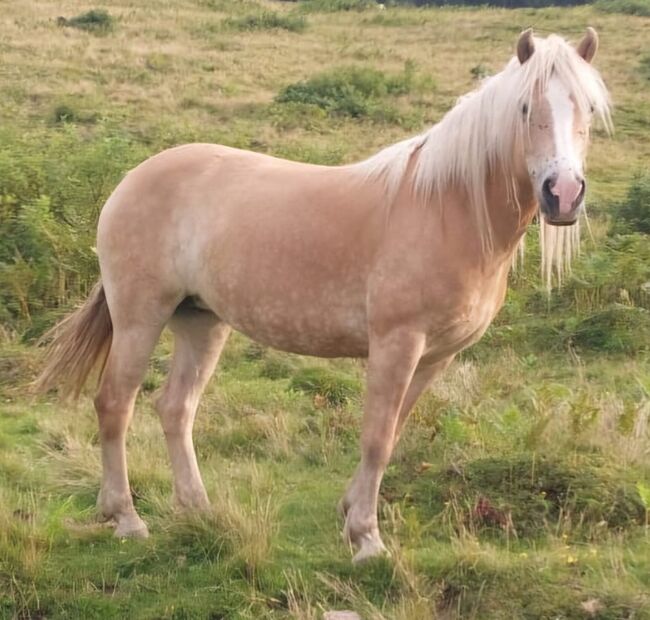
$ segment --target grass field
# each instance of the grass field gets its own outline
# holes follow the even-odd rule
[[[0,61],[0,618],[101,618],[320,619],[328,609],[355,609],[365,620],[650,618],[650,232],[621,205],[648,205],[650,141],[650,19],[589,7],[541,10],[372,8],[359,11],[327,11],[334,2],[257,2],[245,0],[118,1],[102,4],[9,0],[3,4]],[[121,541],[96,520],[95,500],[101,474],[97,430],[88,390],[77,406],[29,396],[28,385],[38,371],[37,337],[87,290],[95,275],[94,228],[100,207],[123,173],[146,156],[171,145],[191,141],[219,142],[305,161],[332,164],[354,161],[433,123],[483,75],[500,70],[525,26],[577,40],[588,24],[600,31],[601,47],[596,62],[613,94],[615,135],[596,129],[589,159],[591,230],[570,280],[547,298],[540,276],[533,229],[525,268],[514,274],[505,308],[482,342],[464,354],[417,407],[382,486],[381,526],[393,556],[355,567],[341,538],[335,507],[356,464],[364,364],[349,360],[323,361],[276,353],[237,335],[230,341],[201,405],[195,431],[198,456],[213,509],[203,517],[177,514],[170,503],[171,480],[162,431],[150,404],[171,360],[169,338],[163,337],[142,390],[129,440],[130,475],[136,505],[152,531],[147,541]],[[92,8],[109,12],[74,21]]]

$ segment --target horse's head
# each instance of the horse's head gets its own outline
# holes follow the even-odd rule
[[[557,65],[545,70],[546,79],[535,83],[524,100],[520,101],[521,119],[525,126],[524,135],[524,147],[526,164],[533,188],[538,200],[541,212],[548,223],[555,225],[570,225],[576,221],[583,205],[586,186],[583,167],[594,106],[589,92],[584,92],[583,83],[574,79],[577,72],[589,76],[596,73],[589,65],[595,54],[598,46],[598,37],[595,29],[589,28],[585,36],[575,49],[571,48],[565,57],[572,70],[568,70],[556,59]],[[545,65],[543,41],[534,39],[531,30],[527,30],[520,36],[517,46],[517,56],[523,71],[534,75],[538,70],[527,65]]]

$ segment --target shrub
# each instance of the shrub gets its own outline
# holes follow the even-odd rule
[[[146,150],[103,124],[93,129],[91,134],[64,122],[57,130],[34,129],[27,132],[7,125],[0,129],[0,319],[18,329],[24,328],[42,311],[67,305],[73,299],[85,295],[97,273],[97,262],[93,249],[97,216],[105,199],[114,188],[123,173],[145,157]]]
[[[55,107],[52,114],[52,120],[54,124],[73,123],[84,123],[91,124],[97,122],[98,118],[97,114],[90,112],[79,112],[65,102]]]
[[[488,69],[485,65],[481,64],[477,64],[470,69],[470,72],[473,78],[478,81],[482,80],[487,77],[490,73]]]
[[[260,376],[266,378],[273,380],[283,379],[289,377],[294,369],[294,365],[291,360],[285,355],[273,352],[274,353],[269,352],[264,360],[260,369]]]
[[[10,346],[4,345],[0,350],[0,390],[6,387],[11,387],[20,386],[35,379],[38,373],[39,368],[38,357],[34,355],[33,351],[21,346]]]
[[[599,10],[610,13],[621,13],[646,17],[650,16],[650,0],[599,0],[594,4]]]
[[[229,18],[224,21],[224,25],[228,28],[240,31],[279,30],[286,30],[292,32],[301,32],[306,28],[307,24],[306,20],[303,16],[290,14],[286,15],[268,11],[258,13],[236,18]]]
[[[62,104],[55,107],[53,114],[53,119],[55,123],[74,122],[77,118],[77,114],[68,104]]]
[[[614,305],[578,322],[569,337],[572,343],[582,349],[631,354],[646,350],[650,347],[650,311],[643,308],[637,308],[620,305]]]
[[[487,531],[513,528],[519,536],[539,536],[548,527],[556,528],[561,520],[584,530],[574,529],[574,534],[590,535],[592,529],[604,525],[616,529],[643,522],[645,511],[632,482],[627,480],[622,472],[606,468],[594,458],[578,463],[569,458],[542,456],[529,453],[518,455],[481,458],[469,462],[464,467],[450,469],[419,478],[417,494],[421,497],[431,496],[433,510],[437,512],[446,505],[452,504],[459,509],[464,525]]]
[[[387,113],[386,108],[380,103],[388,96],[396,97],[410,92],[416,87],[413,64],[407,62],[402,74],[388,75],[381,71],[369,68],[353,67],[344,67],[317,75],[307,80],[288,85],[277,95],[275,102],[285,104],[299,104],[315,106],[324,109],[332,116],[373,117],[380,121]],[[389,120],[396,120],[395,114],[388,116]]]
[[[62,17],[58,17],[58,24],[61,26],[71,27],[96,33],[105,33],[111,31],[114,25],[114,20],[106,10],[94,9],[69,19]]]
[[[592,312],[622,301],[650,309],[650,297],[648,287],[650,279],[650,238],[646,235],[639,233],[614,236],[601,242],[595,251],[584,257],[576,267],[573,276],[562,290],[554,298],[566,308],[572,305],[580,313]]]
[[[259,8],[259,4],[252,0],[200,0],[199,2],[200,6],[207,8],[214,11],[231,13],[235,10],[252,10]]]
[[[327,12],[350,11],[362,11],[371,8],[376,8],[378,4],[376,0],[305,0],[299,4],[303,10],[314,12]]]
[[[289,388],[307,394],[324,398],[331,406],[341,406],[360,394],[361,388],[359,381],[341,372],[321,367],[306,367],[296,372],[290,382]]]
[[[629,188],[627,194],[625,201],[617,206],[614,211],[614,220],[612,232],[619,233],[639,232],[650,236],[650,173],[647,172],[636,176]]]

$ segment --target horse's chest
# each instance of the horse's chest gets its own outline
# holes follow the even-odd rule
[[[497,281],[492,287],[486,288],[463,295],[457,296],[455,302],[444,301],[440,303],[432,303],[427,332],[427,345],[431,352],[443,354],[453,354],[477,342],[483,335],[498,312],[503,302],[505,286]]]

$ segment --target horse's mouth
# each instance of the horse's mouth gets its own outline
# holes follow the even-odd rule
[[[558,227],[565,227],[574,225],[577,221],[577,218],[570,221],[566,220],[554,220],[545,217],[545,222],[550,225]]]
[[[556,211],[552,211],[541,204],[539,209],[540,215],[547,224],[556,227],[565,227],[574,225],[578,220],[580,210],[580,206],[572,212],[560,216]]]

